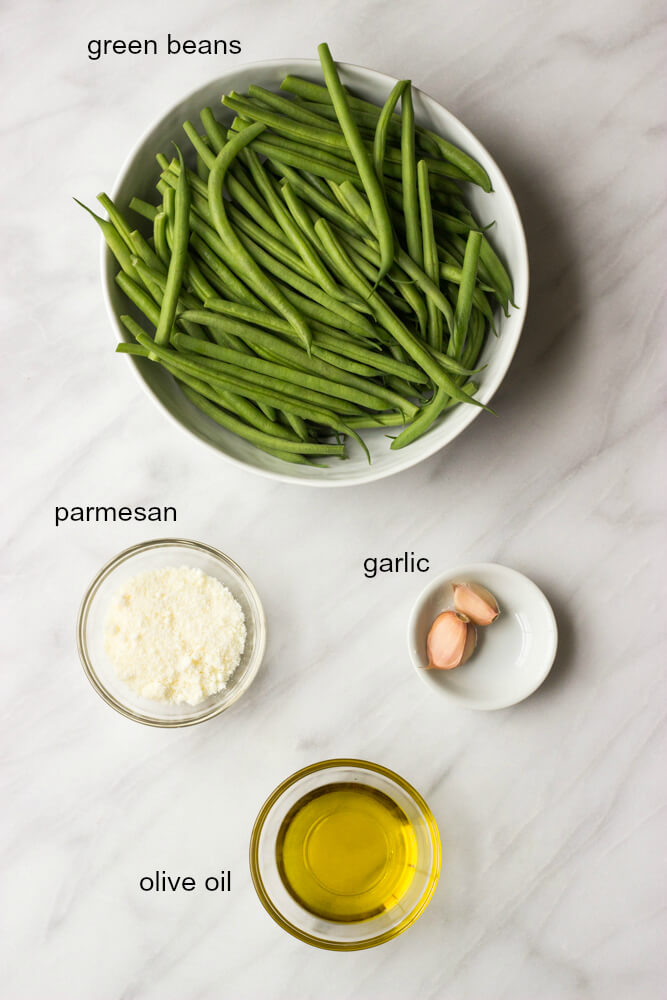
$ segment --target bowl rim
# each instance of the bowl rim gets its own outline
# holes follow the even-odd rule
[[[469,406],[465,420],[459,428],[432,439],[430,445],[423,443],[418,454],[408,448],[402,450],[395,463],[385,469],[369,468],[354,476],[339,475],[334,480],[326,477],[309,479],[297,478],[289,472],[263,468],[229,454],[212,441],[197,434],[195,430],[185,425],[154,392],[142,376],[138,358],[127,353],[126,359],[143,389],[157,407],[183,432],[221,456],[223,460],[253,474],[294,485],[322,488],[360,486],[386,478],[406,470],[431,457],[462,434],[479,415],[482,408]],[[494,382],[482,386],[477,398],[486,406],[501,386],[514,357],[521,337],[527,312],[530,288],[530,275],[526,236],[516,199],[502,171],[486,147],[462,121],[425,91],[413,86],[413,93],[445,115],[453,125],[462,131],[468,141],[482,152],[495,175],[496,191],[503,188],[503,195],[508,200],[517,225],[520,265],[525,274],[525,300],[518,312],[514,341],[502,367],[497,371]],[[179,105],[189,102],[194,96],[212,86],[217,80],[226,81],[235,73],[255,68],[284,70],[285,64],[304,70],[320,69],[319,60],[310,58],[282,58],[239,63],[230,71],[194,88],[149,123],[126,156],[112,186],[112,200],[116,199],[134,160],[149,136]],[[126,338],[113,306],[107,265],[111,255],[102,235],[100,239],[100,267],[103,296],[107,312],[117,336],[116,344]],[[336,62],[343,75],[349,71],[357,71],[383,82],[389,92],[398,79],[358,63]]]
[[[321,949],[335,951],[352,951],[363,950],[383,944],[401,934],[419,918],[430,902],[437,886],[440,874],[442,850],[439,830],[433,813],[421,794],[405,779],[387,767],[360,758],[332,758],[306,766],[296,771],[280,783],[268,797],[260,809],[252,829],[249,850],[250,873],[256,893],[262,905],[279,926],[293,936],[305,943]],[[296,784],[303,778],[320,771],[333,769],[338,767],[355,768],[369,770],[392,780],[415,801],[423,813],[429,832],[433,854],[431,869],[425,889],[413,908],[398,925],[378,936],[352,942],[332,942],[303,931],[284,917],[273,903],[261,875],[259,859],[259,843],[264,824],[270,811],[286,790]]]
[[[407,630],[407,642],[411,663],[419,678],[432,692],[435,688],[440,697],[464,708],[479,711],[495,711],[510,708],[529,698],[543,684],[550,672],[555,660],[558,647],[558,624],[551,604],[541,588],[527,575],[513,568],[500,563],[488,562],[473,562],[454,566],[442,572],[423,588],[414,603],[409,616]],[[487,570],[500,571],[507,577],[520,581],[521,585],[531,590],[543,609],[549,624],[549,642],[545,651],[542,669],[531,677],[530,687],[519,697],[512,697],[507,700],[484,698],[475,699],[464,694],[454,692],[443,686],[434,684],[429,678],[428,673],[413,655],[413,640],[416,630],[416,621],[421,608],[434,590],[458,576],[482,574]]]
[[[79,608],[76,627],[77,648],[84,672],[95,691],[113,709],[130,720],[152,727],[169,729],[190,727],[218,716],[236,702],[249,688],[256,676],[264,657],[267,634],[265,613],[261,601],[254,585],[243,569],[229,556],[208,544],[188,539],[170,537],[150,540],[138,543],[123,550],[105,563],[86,589]],[[172,547],[192,549],[206,554],[223,564],[238,578],[255,608],[259,625],[250,660],[250,666],[243,683],[236,688],[229,700],[212,706],[208,711],[194,718],[159,719],[144,713],[134,711],[114,697],[101,681],[90,657],[86,637],[86,630],[89,613],[100,586],[117,567],[140,553],[158,548],[168,549]]]

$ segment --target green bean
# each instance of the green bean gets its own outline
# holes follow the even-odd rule
[[[381,263],[377,278],[378,282],[387,274],[392,265],[394,257],[394,238],[388,210],[383,192],[351,112],[346,91],[340,80],[336,66],[326,42],[317,47],[326,86],[347,144],[353,155],[356,166],[372,211],[379,243]]]
[[[153,221],[158,211],[156,206],[134,196],[129,203],[129,207],[138,214],[150,221]]]
[[[189,235],[190,189],[181,154],[178,149],[179,160],[181,167],[175,199],[174,214],[174,245],[169,261],[167,281],[155,335],[155,344],[162,345],[170,339],[187,259]]]
[[[457,300],[454,323],[454,332],[450,342],[450,348],[449,353],[456,358],[460,357],[467,333],[472,305],[472,295],[475,284],[481,244],[483,237],[479,232],[471,230],[468,237],[462,271],[462,277]]]
[[[137,282],[131,278],[123,271],[117,274],[115,279],[117,284],[125,294],[155,327],[159,321],[160,310],[153,299],[145,292]],[[134,271],[135,276],[138,277],[135,269]]]
[[[264,130],[264,125],[258,124],[233,137],[217,156],[209,177],[209,203],[216,228],[222,240],[230,248],[243,272],[245,278],[259,296],[280,313],[291,323],[295,331],[309,351],[311,339],[310,331],[303,317],[284,296],[272,280],[264,274],[247,251],[243,244],[228,222],[222,194],[222,187],[227,169],[238,152]]]
[[[195,172],[199,179],[205,182],[207,180],[209,171],[207,166],[205,162],[199,154],[200,153],[196,153],[196,161]]]
[[[390,446],[391,450],[397,450],[411,443],[426,432],[433,424],[444,409],[449,398],[449,392],[439,385],[430,402],[424,406],[417,417],[392,441]]]
[[[462,277],[462,272],[459,266],[448,263],[444,263],[440,261],[439,269],[441,278],[450,283],[460,285]],[[482,292],[489,292],[493,294],[494,290],[491,286],[480,283],[475,287]]]
[[[200,118],[210,144],[215,154],[219,153],[226,142],[225,131],[221,124],[215,118],[211,107],[204,107],[200,113]]]
[[[131,258],[134,267],[142,283],[147,290],[154,302],[160,305],[163,297],[161,288],[159,284],[155,279],[155,273],[145,263],[141,257],[136,255]]]
[[[424,272],[439,288],[439,264],[438,255],[433,228],[433,219],[430,196],[428,166],[425,160],[420,160],[417,169],[418,192],[421,221],[421,230],[423,245],[423,251],[422,255]],[[430,346],[440,351],[442,347],[443,334],[442,327],[442,314],[437,308],[432,298],[427,298],[428,320],[428,339]]]
[[[123,215],[106,193],[102,192],[97,195],[97,199],[106,211],[110,221],[116,229],[129,249],[131,249],[131,242],[130,235],[132,228],[125,219]]]
[[[166,233],[167,223],[167,214],[163,211],[159,211],[156,215],[153,224],[153,235],[155,247],[158,255],[163,264],[168,267],[170,255],[167,243],[167,237]]]
[[[414,261],[421,267],[423,266],[423,252],[419,216],[415,148],[415,128],[411,86],[403,94],[401,105],[402,126],[401,145],[402,161],[401,168],[402,190],[402,208],[405,225],[408,252]]]
[[[497,298],[506,314],[511,300],[511,282],[504,267],[486,239],[483,238],[480,250],[478,265],[478,274],[484,283],[491,285]],[[440,255],[446,260],[448,252],[457,259],[457,263],[462,266],[466,244],[459,234],[451,233],[448,236],[447,247],[439,247],[445,253]]]
[[[391,118],[397,103],[404,94],[406,87],[410,88],[410,80],[399,80],[394,86],[387,99],[378,118],[374,136],[373,151],[373,163],[376,174],[383,185],[384,166],[387,135]]]
[[[400,413],[387,413],[386,414],[368,415],[361,417],[352,417],[348,418],[348,424],[355,429],[370,429],[380,427],[392,427],[405,425],[405,419]]]
[[[398,450],[413,442],[430,428],[444,410],[456,404],[458,400],[450,398],[444,389],[439,387],[431,400],[421,411],[418,417],[399,434],[392,442],[390,446],[391,450]],[[474,382],[470,382],[460,388],[462,394],[472,397],[479,387]]]
[[[171,186],[164,192],[162,209],[167,217],[167,220],[173,221],[175,212],[176,189],[179,183],[179,175],[174,173],[174,182],[173,187]],[[189,175],[186,175],[186,179],[189,181]]]
[[[309,434],[306,422],[303,418],[291,412],[286,412],[282,411],[281,416],[287,425],[291,427],[301,441],[305,442],[309,440]]]
[[[78,199],[72,199],[93,218],[101,230],[106,243],[124,273],[133,278],[137,276],[131,262],[131,251],[126,243],[116,228],[111,222],[101,218]]]
[[[186,120],[182,127],[191,143],[207,169],[205,177],[200,177],[205,183],[209,172],[212,168],[215,162],[216,154],[211,150],[190,121]]]

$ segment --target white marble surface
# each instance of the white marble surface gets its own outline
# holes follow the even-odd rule
[[[661,3],[497,2],[263,2],[59,3],[7,0],[3,5],[3,338],[3,587],[1,976],[3,1000],[392,1000],[397,997],[446,1000],[654,1000],[664,984],[664,781],[658,752],[664,743],[664,661],[660,660],[664,485],[659,457],[664,214],[660,61],[665,45]],[[461,117],[489,147],[512,183],[527,229],[532,269],[532,299],[522,345],[496,401],[499,419],[484,416],[441,455],[391,480],[351,490],[311,491],[272,483],[234,469],[169,425],[115,356],[98,282],[98,239],[69,196],[93,200],[147,124],[180,96],[222,70],[207,56],[86,58],[89,37],[163,37],[167,29],[179,36],[241,38],[244,60],[310,55],[324,37],[338,57],[412,79]],[[249,694],[223,717],[193,730],[164,732],[136,726],[109,710],[83,678],[74,643],[74,619],[83,590],[102,562],[127,545],[160,532],[135,525],[54,527],[55,504],[177,504],[179,534],[218,545],[245,566],[264,598],[271,632],[267,660]],[[266,794],[293,769],[335,755],[359,755],[394,767],[427,795],[444,840],[444,871],[433,903],[415,928],[384,948],[344,956],[317,951],[289,938],[266,916],[251,887],[246,858],[251,823]],[[561,630],[561,649],[551,678],[533,698],[510,711],[474,714],[434,701],[414,674],[405,652],[404,627],[421,580],[405,577],[364,580],[361,559],[409,548],[430,556],[435,571],[471,559],[503,561],[533,576],[552,599]],[[235,884],[230,896],[149,897],[137,891],[138,877],[157,868],[198,876],[231,867]]]

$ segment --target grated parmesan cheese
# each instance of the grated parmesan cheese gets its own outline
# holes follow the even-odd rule
[[[246,640],[245,618],[239,603],[221,582],[192,567],[168,567],[143,572],[129,579],[111,602],[105,629],[105,649],[119,677],[141,696],[153,700],[195,705],[223,689],[239,664]]]

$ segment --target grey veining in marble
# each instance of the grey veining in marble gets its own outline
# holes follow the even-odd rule
[[[247,3],[7,0],[3,5],[3,263],[2,468],[2,799],[0,945],[3,1000],[542,1000],[656,1000],[665,982],[664,761],[664,468],[659,460],[664,392],[664,100],[665,9],[661,2],[474,0],[470,3],[256,0]],[[145,127],[183,94],[223,71],[210,56],[86,58],[86,42],[95,37],[157,37],[239,37],[244,51],[221,66],[281,56],[310,56],[325,37],[339,58],[410,78],[459,116],[491,150],[514,189],[527,231],[532,275],[531,301],[522,344],[495,402],[498,419],[484,415],[440,455],[393,479],[350,490],[302,490],[244,474],[170,426],[115,355],[100,290],[97,236],[70,196],[92,203]],[[267,608],[270,637],[266,662],[248,695],[223,717],[193,730],[166,732],[141,728],[114,714],[86,684],[77,658],[73,627],[82,593],[99,566],[115,552],[161,530],[135,524],[54,526],[55,504],[176,504],[179,534],[211,542],[236,558],[253,578]],[[393,767],[425,793],[437,816],[444,843],[444,871],[434,900],[418,924],[389,946],[348,956],[319,952],[289,938],[266,916],[252,889],[245,854],[257,807],[280,779],[317,758],[360,755]],[[533,577],[553,602],[561,630],[560,653],[550,678],[535,696],[510,711],[474,714],[434,702],[413,673],[405,651],[404,624],[422,581],[409,576],[363,579],[362,559],[408,549],[430,556],[434,569],[473,559],[505,562]],[[229,867],[235,881],[231,895],[142,896],[137,878],[157,868],[198,877]]]

